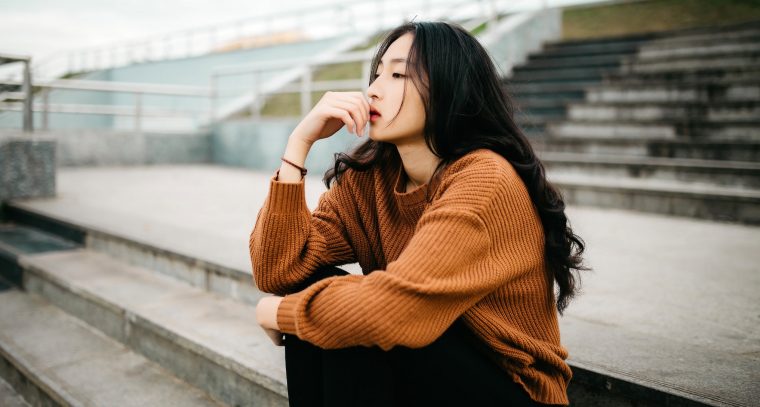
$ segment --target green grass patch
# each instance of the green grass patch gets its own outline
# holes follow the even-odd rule
[[[571,7],[563,11],[563,39],[582,39],[691,28],[717,26],[756,20],[760,20],[760,0],[649,0],[605,5]]]

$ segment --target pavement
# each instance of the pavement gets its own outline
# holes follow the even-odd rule
[[[583,274],[581,294],[572,302],[561,319],[562,342],[569,350],[571,363],[648,386],[731,405],[753,405],[760,396],[760,227],[609,209],[569,206],[567,213],[574,231],[586,241],[586,262],[594,270]],[[211,165],[166,165],[131,167],[66,167],[58,169],[56,198],[23,199],[24,205],[52,216],[121,235],[229,267],[250,272],[248,239],[274,173]],[[320,176],[307,176],[307,206],[314,208],[325,189]],[[346,268],[352,273],[361,273],[357,264]]]

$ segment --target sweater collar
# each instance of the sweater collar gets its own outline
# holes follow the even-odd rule
[[[403,168],[403,163],[399,163],[393,192],[397,202],[402,210],[405,207],[414,209],[415,208],[426,201],[426,195],[429,185],[429,181],[409,191],[405,191],[405,187],[407,182],[407,176]]]

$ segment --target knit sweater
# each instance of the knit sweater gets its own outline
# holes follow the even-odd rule
[[[304,181],[292,183],[270,179],[270,188],[249,239],[254,282],[262,291],[284,296],[276,313],[279,329],[325,349],[359,346],[377,346],[386,351],[397,345],[413,348],[424,347],[440,337],[458,317],[498,356],[499,366],[535,400],[546,404],[568,404],[567,387],[573,373],[565,362],[568,353],[561,343],[551,275],[547,274],[542,223],[523,182],[507,159],[488,149],[478,149],[447,165],[434,189],[429,182],[406,192],[406,175],[399,159],[362,172],[349,169],[321,197],[313,213],[306,206]],[[296,287],[320,266],[345,264],[358,262],[364,274],[327,277],[297,292]]]

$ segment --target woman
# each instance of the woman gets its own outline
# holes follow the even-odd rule
[[[401,25],[388,35],[373,58],[368,100],[359,92],[327,92],[292,132],[249,241],[255,283],[262,291],[276,294],[259,300],[256,319],[278,344],[284,336],[290,405],[568,405],[567,386],[572,375],[560,339],[557,314],[562,312],[576,291],[575,270],[582,270],[583,241],[570,230],[560,194],[546,179],[542,165],[513,119],[513,111],[489,56],[476,39],[458,25],[440,22],[418,22]],[[344,125],[357,136],[363,135],[370,120],[369,139],[349,154],[336,154],[335,166],[324,175],[327,190],[312,213],[306,207],[303,178],[305,160],[312,143],[332,135]],[[351,275],[334,266],[358,262],[365,275]]]

